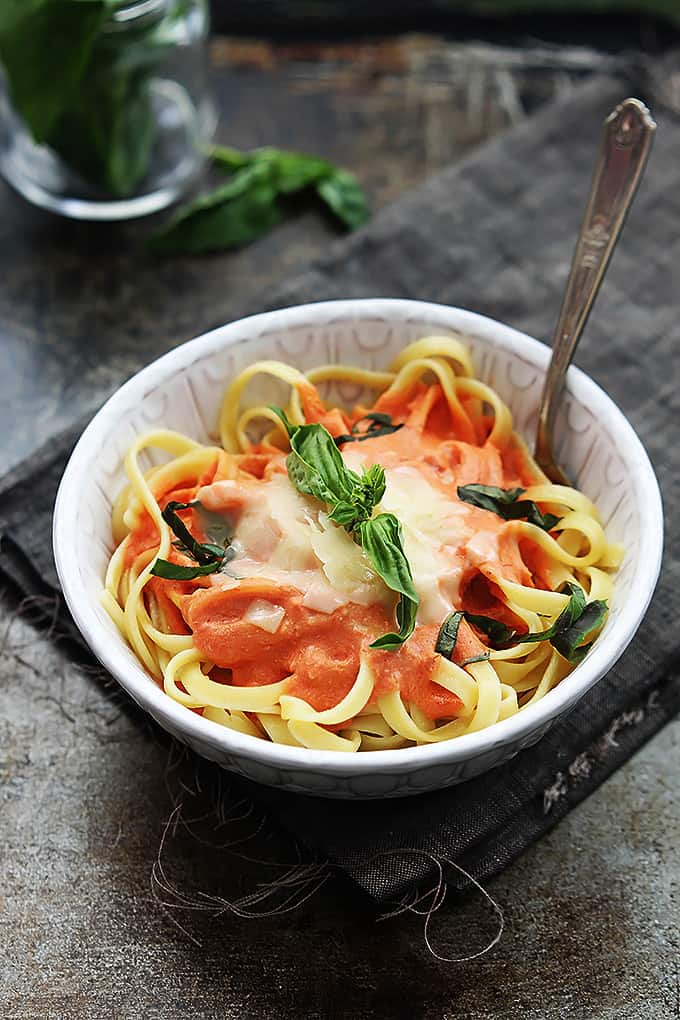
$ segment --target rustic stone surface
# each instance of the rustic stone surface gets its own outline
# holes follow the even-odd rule
[[[195,761],[182,762],[168,774],[168,743],[130,704],[13,612],[6,599],[0,633],[0,835],[4,879],[0,886],[0,997],[10,1018],[56,1017],[394,1017],[654,1018],[680,1016],[678,877],[680,873],[680,818],[677,799],[680,723],[667,727],[601,789],[489,887],[506,914],[506,930],[499,947],[482,959],[459,965],[434,961],[423,943],[422,918],[403,917],[376,924],[373,912],[338,882],[327,883],[303,909],[277,918],[246,920],[215,911],[163,910],[157,900],[166,896],[150,879],[164,826],[179,790],[195,788]],[[0,195],[0,341],[4,467],[16,462],[45,435],[100,398],[144,361],[250,305],[311,256],[323,252],[334,234],[326,223],[308,215],[242,253],[202,260],[151,261],[134,246],[143,226],[107,229],[68,224],[33,211],[4,189]],[[480,72],[487,119],[479,129],[479,105],[460,109],[469,96],[446,62],[454,51],[421,42],[363,50],[361,61],[326,53],[322,61],[265,47],[248,51],[219,41],[213,49],[226,140],[243,147],[264,142],[314,149],[356,168],[381,204],[522,114],[499,105],[487,53],[468,57]],[[163,855],[167,878],[197,905],[199,892],[232,898],[273,872],[223,849],[210,848],[182,829],[169,834]],[[444,956],[463,955],[483,946],[495,930],[489,907],[474,899],[444,907],[431,924],[432,946]],[[266,830],[235,851],[258,858],[294,861],[294,850],[280,834]],[[540,99],[558,87],[551,68],[539,72]],[[201,775],[203,790],[216,780],[209,766]],[[204,831],[198,833],[215,842],[227,830]],[[575,81],[583,68],[559,71]],[[508,70],[511,85],[527,71]],[[195,815],[207,807],[197,794]]]

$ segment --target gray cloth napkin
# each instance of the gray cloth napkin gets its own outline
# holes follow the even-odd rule
[[[680,681],[675,624],[680,597],[680,524],[675,509],[680,498],[680,390],[675,360],[680,349],[680,322],[675,305],[680,272],[680,192],[676,182],[680,125],[663,115],[649,168],[576,360],[608,391],[636,427],[657,468],[667,510],[667,552],[658,591],[639,634],[617,666],[538,744],[499,769],[459,787],[403,800],[366,803],[327,801],[242,784],[311,850],[337,866],[378,902],[399,900],[433,880],[439,858],[452,859],[481,881],[499,872],[606,778],[680,709]],[[600,77],[394,204],[359,234],[333,247],[325,259],[276,293],[266,304],[271,307],[336,297],[395,296],[427,299],[469,307],[544,338],[549,337],[557,314],[598,145],[601,120],[630,91],[625,82]],[[49,524],[57,481],[79,428],[49,444],[0,483],[0,569],[17,594],[51,597],[56,581],[49,543]],[[464,889],[467,881],[456,871],[450,882]]]

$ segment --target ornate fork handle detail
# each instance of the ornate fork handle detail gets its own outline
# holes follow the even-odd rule
[[[656,125],[645,105],[637,99],[629,98],[620,104],[604,122],[602,142],[591,190],[573,257],[571,269],[555,333],[551,360],[545,382],[539,414],[535,456],[538,463],[552,481],[570,484],[555,462],[552,447],[552,438],[558,404],[568,369],[647,161]]]

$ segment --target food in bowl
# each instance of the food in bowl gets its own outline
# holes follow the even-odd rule
[[[539,701],[581,661],[603,624],[622,547],[608,542],[593,503],[577,489],[549,484],[513,430],[510,412],[494,390],[475,378],[468,349],[456,337],[428,336],[406,346],[386,371],[327,364],[305,373],[280,361],[260,361],[241,372],[226,390],[219,421],[220,446],[205,446],[175,431],[157,430],[137,437],[124,461],[129,483],[115,502],[112,525],[116,546],[108,569],[103,604],[146,669],[175,701],[226,727],[277,743],[320,750],[373,751],[439,742],[486,728]],[[259,374],[274,376],[291,389],[287,408],[260,404],[242,409],[244,389]],[[318,389],[329,381],[358,383],[376,399],[349,409],[325,405]],[[148,448],[161,448],[171,459],[143,472],[141,458]]]

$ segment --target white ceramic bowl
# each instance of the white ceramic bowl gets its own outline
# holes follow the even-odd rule
[[[485,730],[435,745],[369,753],[347,754],[281,746],[226,729],[195,714],[166,696],[146,673],[98,602],[112,544],[110,522],[112,501],[124,484],[123,457],[134,436],[153,427],[171,427],[205,442],[214,431],[219,403],[226,383],[240,370],[259,358],[283,359],[303,369],[336,360],[383,369],[403,346],[426,334],[441,333],[459,336],[470,346],[478,376],[495,388],[511,408],[519,434],[533,437],[540,391],[550,352],[543,344],[500,323],[460,309],[415,301],[373,299],[318,303],[266,313],[226,325],[181,346],[157,360],[124,384],[94,417],[75,448],[60,485],[54,517],[54,549],[60,581],[75,622],[96,656],[133,698],[176,738],[228,769],[265,784],[328,797],[361,798],[410,795],[467,780],[501,764],[542,737],[617,661],[639,626],[656,584],[662,552],[662,511],[658,486],[644,449],[629,423],[605,393],[582,372],[571,367],[557,428],[557,457],[578,485],[599,507],[610,539],[625,543],[626,556],[615,582],[615,594],[604,630],[583,662],[539,703]],[[352,403],[360,394],[349,386],[339,386],[329,394],[342,402]],[[274,390],[261,393],[268,399],[281,399]]]

